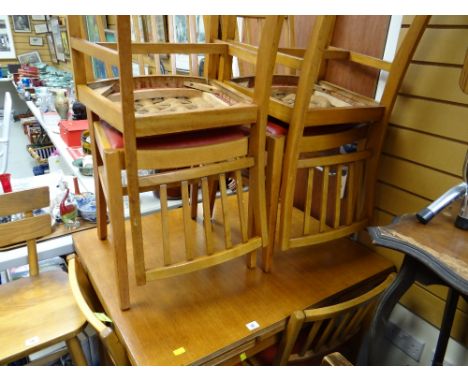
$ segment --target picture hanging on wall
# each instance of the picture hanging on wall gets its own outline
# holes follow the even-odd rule
[[[46,20],[46,16],[44,15],[31,15],[31,19],[34,21],[44,21]]]
[[[16,58],[16,54],[9,21],[8,16],[0,16],[0,59],[7,59]]]
[[[47,33],[47,41],[49,49],[49,52],[51,57],[51,61],[54,63],[58,63],[58,60],[56,54],[55,47],[52,35],[51,33]]]
[[[34,29],[36,34],[48,33],[48,28],[47,24],[43,23],[45,24],[38,24],[34,25]]]
[[[48,22],[50,31],[51,31],[54,43],[56,54],[57,59],[64,62],[66,61],[64,49],[62,39],[59,21],[58,17],[54,16],[50,18]]]
[[[68,41],[68,37],[66,29],[66,27],[61,27],[61,37],[64,54],[66,59],[70,59],[70,53]]]
[[[28,15],[14,15],[16,16],[12,16],[13,21],[14,31],[17,32],[26,33],[31,32],[31,26],[30,22],[29,17]]]
[[[88,39],[91,42],[95,42],[100,41],[99,37],[99,33],[98,22],[95,15],[88,15],[85,16]],[[98,79],[106,78],[107,76],[104,62],[93,57],[92,58],[92,62],[94,77]]]
[[[31,51],[33,52],[29,52],[19,55],[18,54],[18,59],[20,63],[20,64],[25,65],[40,63],[42,62],[39,52],[35,51]]]
[[[43,46],[43,38],[41,37],[36,36],[33,36],[29,37],[29,44],[32,46]]]

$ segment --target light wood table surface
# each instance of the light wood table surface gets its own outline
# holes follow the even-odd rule
[[[73,235],[76,251],[108,316],[113,319],[117,334],[126,348],[133,365],[170,365],[215,364],[239,359],[239,353],[255,351],[262,344],[275,342],[275,334],[283,330],[287,318],[292,311],[318,304],[336,295],[358,289],[381,280],[393,269],[393,265],[387,260],[359,244],[347,239],[305,249],[294,250],[281,254],[275,254],[272,273],[266,274],[258,267],[250,271],[245,264],[245,259],[241,258],[204,270],[172,278],[154,281],[142,286],[136,286],[132,269],[132,260],[129,258],[131,308],[127,311],[120,311],[118,301],[111,247],[108,241],[98,241],[96,230],[87,230]],[[145,235],[145,253],[154,251],[159,239],[155,235]],[[143,216],[143,225],[154,227],[154,215]],[[256,322],[258,327],[250,331],[246,324]],[[127,221],[127,244],[130,238],[129,227]],[[176,240],[178,232],[171,232],[171,237]],[[173,213],[180,213],[182,209],[176,209]]]

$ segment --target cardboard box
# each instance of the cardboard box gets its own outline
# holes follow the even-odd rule
[[[82,133],[88,129],[88,124],[87,120],[63,120],[59,122],[60,133],[61,137],[68,146],[71,147],[81,146],[81,137]]]

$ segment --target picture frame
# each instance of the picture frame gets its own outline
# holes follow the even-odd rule
[[[30,36],[29,39],[29,45],[32,46],[42,46],[44,45],[43,38],[40,36]]]
[[[48,25],[53,38],[54,45],[56,54],[58,61],[66,62],[66,59],[63,44],[59,20],[57,16],[52,16],[48,21]]]
[[[12,15],[13,25],[14,31],[18,33],[30,33],[31,31],[31,23],[28,15],[14,15],[13,17]]]
[[[31,20],[36,21],[44,21],[46,20],[46,16],[44,15],[31,15]]]
[[[42,24],[35,24],[34,27],[35,33],[38,34],[48,33],[49,32],[48,27],[46,23]]]
[[[61,26],[61,31],[60,31],[63,49],[65,57],[65,58],[70,59],[70,52],[68,40],[68,36],[66,28],[62,27]]]
[[[32,51],[22,54],[18,55],[18,60],[20,64],[24,65],[28,65],[42,62],[40,55],[38,51]]]
[[[10,25],[9,16],[0,16],[0,59],[15,59],[16,57],[14,42]]]
[[[53,63],[58,63],[58,59],[57,59],[55,47],[52,34],[51,33],[47,33],[46,37],[49,49],[50,56]]]

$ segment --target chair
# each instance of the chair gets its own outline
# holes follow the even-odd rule
[[[8,162],[9,135],[11,126],[12,100],[10,93],[6,91],[4,100],[3,117],[3,122],[1,126],[0,143],[0,174],[7,172]]]
[[[291,314],[279,344],[256,355],[253,359],[253,364],[268,365],[284,365],[309,361],[313,359],[320,359],[344,345],[365,328],[366,321],[372,313],[379,298],[395,278],[395,273],[392,273],[381,283],[369,291],[359,296],[334,305],[295,311]]]
[[[26,242],[27,246],[29,269],[30,276],[0,286],[0,336],[2,345],[0,347],[0,364],[7,364],[54,344],[65,341],[75,364],[84,366],[86,362],[77,335],[81,332],[87,322],[75,302],[69,286],[66,273],[62,271],[51,271],[39,273],[38,259],[35,240],[51,232],[51,218],[49,214],[34,216],[31,211],[49,206],[49,187],[43,187],[22,191],[8,193],[0,195],[0,216],[5,216],[21,213],[25,213],[25,219],[0,224],[0,247],[20,242]]]
[[[417,16],[402,40],[393,63],[329,45],[334,32],[335,16],[317,16],[307,49],[281,49],[277,56],[277,63],[300,70],[300,76],[274,76],[269,108],[269,115],[287,125],[286,147],[282,164],[280,198],[280,212],[270,211],[270,243],[264,254],[267,269],[271,268],[274,243],[272,237],[277,236],[278,245],[281,250],[312,245],[345,237],[360,231],[368,225],[373,213],[375,187],[378,163],[387,125],[395,100],[397,92],[412,56],[431,16]],[[383,95],[379,102],[323,80],[328,60],[345,61],[388,72],[388,77]],[[250,93],[249,87],[255,82],[251,79],[241,79],[230,83],[238,90],[246,94]],[[243,44],[242,49],[254,55],[255,47]],[[279,217],[279,234],[274,236],[277,217]],[[280,152],[278,158],[271,160],[276,164],[282,160]],[[304,199],[300,204],[298,198],[301,191]],[[270,206],[277,206],[272,200]]]
[[[224,70],[232,60],[230,43],[216,40],[221,18],[212,15],[205,27],[209,42],[204,44],[143,43],[131,44],[129,16],[117,16],[117,44],[91,44],[83,38],[82,18],[70,15],[68,21],[73,60],[73,66],[78,98],[87,106],[94,159],[98,217],[98,235],[101,240],[107,239],[106,203],[109,211],[121,308],[128,310],[130,303],[123,201],[123,195],[128,193],[130,214],[131,248],[137,286],[164,277],[170,277],[215,265],[248,254],[248,266],[255,267],[254,251],[260,248],[267,238],[264,175],[264,152],[258,148],[264,147],[267,99],[282,19],[276,15],[267,18],[259,49],[257,72],[257,86],[251,99],[215,80],[219,69]],[[133,78],[131,68],[131,54],[162,54],[176,52],[188,54],[203,53],[211,57],[206,68],[207,78],[176,76],[143,76]],[[159,189],[161,209],[156,222],[162,229],[143,228],[140,210],[139,192]],[[88,83],[84,69],[86,65],[85,55],[91,55],[119,67],[120,79]],[[234,173],[241,185],[241,170],[250,170],[250,183],[248,211],[240,187],[237,196],[228,198],[225,186],[226,173]],[[183,218],[178,224],[170,222],[171,212],[168,208],[167,187],[174,184],[181,187]],[[209,179],[220,178],[221,189],[222,220],[211,222]],[[197,202],[195,197],[189,198],[189,184],[196,184],[201,178],[203,219],[191,219],[190,208]],[[147,102],[157,104],[171,97],[177,106],[162,105],[168,112],[149,113],[138,105]],[[169,236],[172,224],[184,226],[184,238],[172,241]],[[152,247],[149,255],[143,248],[153,240],[163,245],[157,254]],[[233,17],[222,18],[222,30],[233,26]],[[157,170],[156,174],[138,177],[138,171],[144,169]],[[237,225],[232,227],[233,208],[238,211]],[[126,185],[121,185],[121,169],[126,169]],[[228,201],[237,201],[231,208]]]
[[[87,320],[97,332],[106,351],[114,365],[119,366],[123,366],[130,365],[125,349],[120,342],[116,334],[111,327],[104,324],[97,316],[95,309],[92,309],[94,296],[93,291],[88,279],[75,255],[71,255],[67,258],[68,264],[68,273],[69,281],[72,293],[80,310]]]

